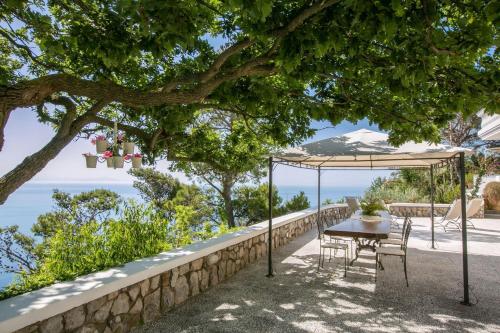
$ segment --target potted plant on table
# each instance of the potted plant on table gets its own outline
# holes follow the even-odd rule
[[[378,211],[385,210],[385,208],[380,201],[381,200],[371,199],[366,199],[360,203],[361,210],[361,220],[365,222],[379,222],[382,220]]]

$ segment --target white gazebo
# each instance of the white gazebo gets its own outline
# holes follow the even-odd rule
[[[418,143],[411,141],[397,147],[390,145],[388,141],[388,134],[362,129],[350,133],[310,143],[297,147],[290,148],[269,158],[269,230],[268,253],[268,276],[273,276],[272,257],[272,175],[274,165],[279,164],[303,168],[318,170],[318,221],[320,212],[320,199],[321,171],[335,169],[351,169],[355,170],[364,169],[391,169],[414,168],[430,170],[431,188],[431,212],[432,248],[434,248],[434,194],[433,188],[434,184],[433,175],[434,169],[453,162],[459,162],[459,167],[462,199],[466,199],[465,186],[465,171],[464,158],[468,150],[441,144],[434,144],[426,142]],[[462,228],[464,304],[469,304],[467,241],[466,206],[466,200],[461,200]]]

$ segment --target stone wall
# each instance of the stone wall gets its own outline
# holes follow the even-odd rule
[[[268,233],[263,231],[259,235],[169,270],[76,307],[69,310],[16,331],[16,333],[60,333],[64,332],[97,333],[128,332],[133,327],[143,323],[147,323],[157,318],[162,313],[170,310],[187,300],[229,278],[243,268],[267,254],[267,245]],[[293,239],[315,226],[316,216],[312,211],[300,219],[292,219],[290,223],[284,224],[273,230],[273,243],[275,248],[285,245]],[[333,208],[327,208],[322,210],[326,215],[333,212]]]
[[[390,213],[396,216],[403,217],[408,215],[411,217],[430,217],[430,213],[431,209],[430,204],[426,203],[395,203],[389,205]],[[434,204],[434,210],[435,216],[444,216],[448,210],[450,206],[449,204]],[[474,218],[484,218],[484,204],[479,213],[474,216]]]

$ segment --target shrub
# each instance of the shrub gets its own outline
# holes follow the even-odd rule
[[[484,196],[487,210],[488,209],[495,210],[500,210],[500,182],[490,182],[485,187],[483,196]]]

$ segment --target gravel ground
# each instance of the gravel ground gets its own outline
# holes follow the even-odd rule
[[[275,252],[274,258],[276,274],[275,278],[266,278],[266,259],[250,265],[228,280],[200,295],[189,300],[181,306],[161,317],[158,321],[139,328],[134,332],[365,332],[500,332],[500,220],[474,220],[477,229],[469,232],[471,301],[476,305],[466,306],[459,304],[462,294],[462,264],[460,232],[436,230],[437,250],[430,250],[429,219],[415,218],[409,244],[408,265],[410,287],[406,288],[402,264],[398,258],[390,257],[382,258],[386,270],[378,272],[378,278],[376,283],[374,257],[370,252],[362,252],[362,256],[350,269],[346,278],[343,277],[343,259],[339,258],[325,263],[325,268],[317,272],[318,244],[314,230],[298,238],[291,243]]]

